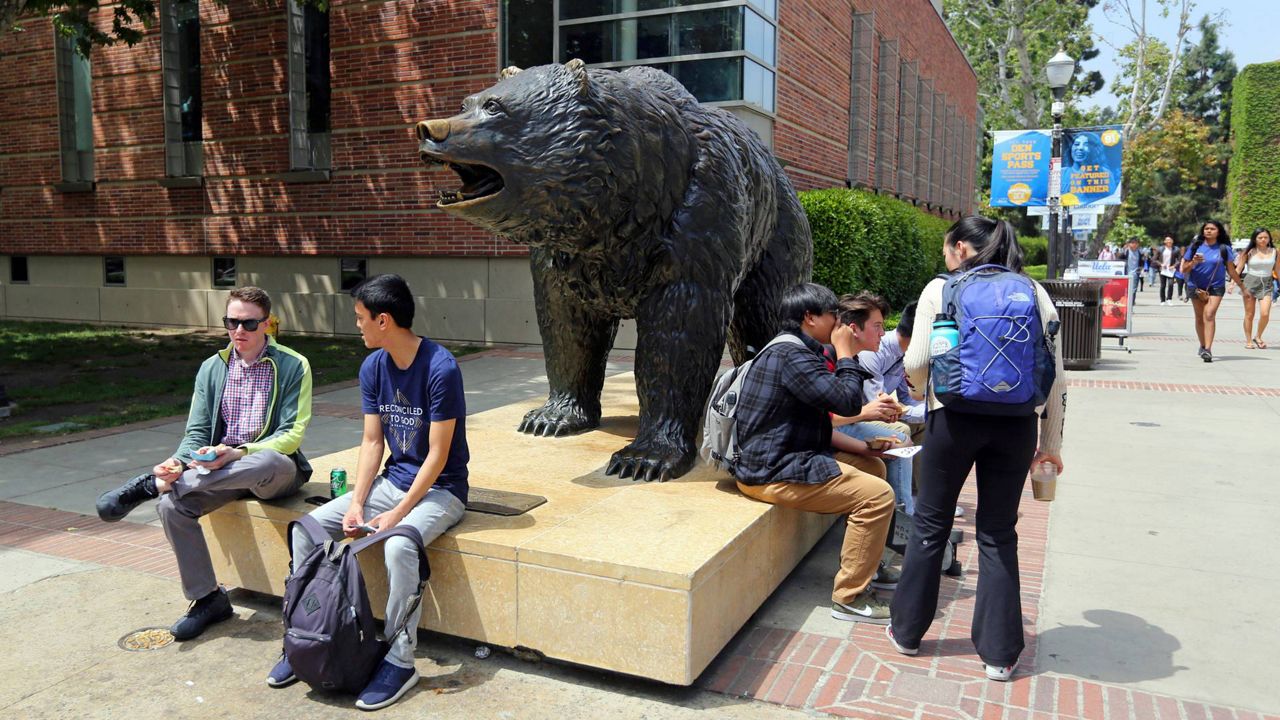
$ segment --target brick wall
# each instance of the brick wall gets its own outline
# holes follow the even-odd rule
[[[95,49],[92,57],[96,191],[64,194],[51,187],[60,177],[53,36],[48,20],[27,21],[25,32],[0,39],[0,222],[0,254],[259,254],[520,255],[524,250],[434,210],[435,183],[457,184],[451,172],[425,168],[417,157],[413,126],[418,120],[454,114],[465,96],[492,83],[497,69],[497,7],[491,0],[460,0],[446,5],[402,0],[387,2],[333,2],[331,27],[333,172],[330,183],[288,183],[288,104],[285,72],[286,18],[281,0],[253,0],[225,3],[201,2],[201,43],[205,187],[165,190],[153,182],[165,174],[159,29],[154,27],[137,46]]]
[[[778,117],[775,129],[775,151],[784,162],[798,189],[843,186],[846,180],[851,68],[851,30],[853,13],[872,13],[875,32],[880,38],[897,41],[901,60],[919,62],[919,77],[930,80],[946,94],[947,102],[975,128],[977,101],[977,78],[929,0],[805,0],[783,0],[779,4]],[[950,216],[972,212],[973,178],[963,177],[960,192],[965,207],[948,208]],[[878,76],[879,50],[877,42],[872,78]],[[974,148],[971,143],[957,150],[972,156]],[[875,141],[871,142],[873,179],[875,175]],[[873,80],[872,108],[878,98]]]
[[[457,185],[452,172],[421,166],[412,127],[418,120],[454,114],[465,96],[494,82],[498,65],[497,3],[492,0],[456,0],[447,4],[402,0],[331,3],[333,174],[329,183],[288,183],[288,106],[285,73],[286,20],[282,0],[242,0],[221,4],[201,2],[204,117],[204,187],[166,190],[154,182],[165,175],[159,29],[154,27],[138,46],[95,49],[92,58],[96,191],[66,194],[53,189],[60,176],[53,36],[48,20],[28,20],[25,32],[0,37],[0,254],[348,254],[485,256],[525,254],[523,249],[434,210],[435,188]],[[928,0],[781,0],[775,148],[799,189],[844,185],[846,176],[851,12],[874,12],[876,32],[899,41],[903,58],[919,60],[922,77],[932,77],[972,122],[977,82]]]

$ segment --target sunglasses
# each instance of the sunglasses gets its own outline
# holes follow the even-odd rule
[[[247,331],[250,332],[256,331],[261,323],[266,322],[267,318],[247,318],[243,319],[224,316],[222,319],[224,326],[228,331],[234,331],[238,325],[242,327]]]

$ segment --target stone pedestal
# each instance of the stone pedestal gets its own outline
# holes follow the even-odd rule
[[[681,685],[691,684],[833,522],[833,518],[774,507],[741,497],[728,475],[702,465],[673,483],[642,483],[603,475],[609,456],[635,436],[638,408],[631,374],[609,379],[602,399],[606,416],[600,429],[574,437],[538,438],[515,432],[522,415],[539,403],[517,403],[467,418],[472,486],[542,495],[548,502],[521,516],[508,517],[468,512],[462,521],[428,547],[433,574],[424,599],[423,628],[502,646],[531,648],[553,658]],[[269,503],[252,500],[233,503],[202,519],[219,579],[224,583],[280,596],[287,573],[286,523],[311,507],[302,501],[307,495],[326,494],[329,468],[340,466],[355,474],[356,448],[312,460],[316,481],[289,500]],[[375,609],[385,603],[385,575],[378,550],[362,561]]]

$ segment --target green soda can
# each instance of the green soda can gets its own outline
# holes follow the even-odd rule
[[[345,469],[341,468],[333,468],[330,473],[330,482],[329,480],[331,498],[336,498],[348,493],[347,482],[347,473]]]

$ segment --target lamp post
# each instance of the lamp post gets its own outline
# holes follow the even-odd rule
[[[1059,237],[1059,218],[1061,187],[1061,153],[1062,117],[1065,111],[1064,97],[1066,88],[1074,74],[1076,61],[1062,49],[1046,63],[1046,75],[1053,97],[1051,111],[1053,118],[1051,153],[1051,167],[1049,179],[1049,229],[1047,278],[1058,278],[1067,266],[1071,243],[1062,243]],[[1064,246],[1068,252],[1063,252]]]

